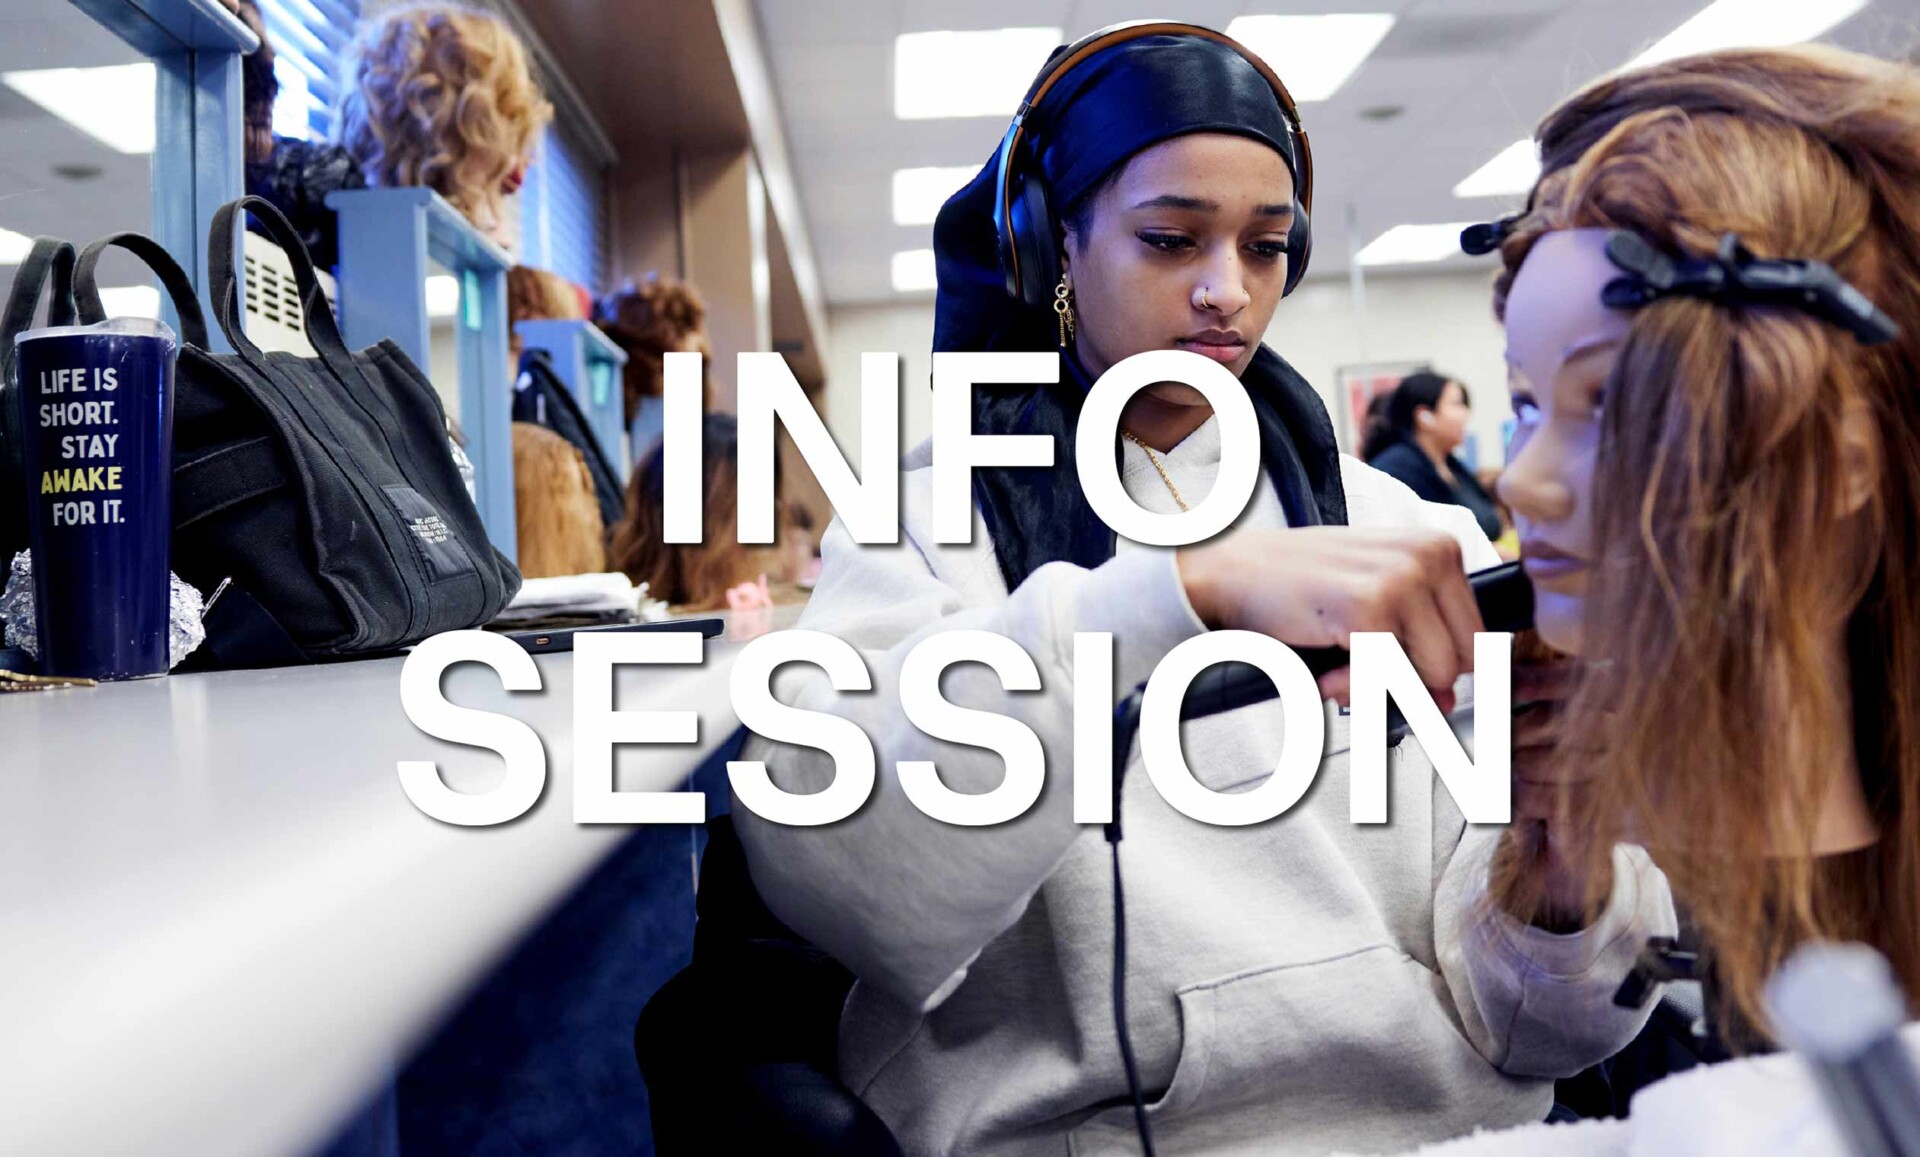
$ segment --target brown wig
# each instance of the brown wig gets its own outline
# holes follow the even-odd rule
[[[514,169],[530,159],[537,138],[554,114],[532,77],[524,45],[505,23],[493,15],[452,6],[423,6],[398,9],[372,21],[361,33],[355,54],[353,78],[342,104],[341,143],[362,166],[371,184],[386,187],[422,186],[435,190],[484,232],[498,231],[504,223],[504,181]]]
[[[585,310],[582,303],[582,292],[570,281],[556,273],[523,265],[515,265],[509,269],[507,280],[507,298],[510,353],[516,362],[521,351],[521,339],[515,327],[518,322],[528,320],[585,319]]]
[[[1595,789],[1566,797],[1561,820],[1590,835],[1595,881],[1615,839],[1641,842],[1667,873],[1704,934],[1728,1023],[1765,1028],[1762,983],[1796,946],[1813,939],[1864,940],[1888,956],[1911,1001],[1920,989],[1920,387],[1920,73],[1831,48],[1714,52],[1604,79],[1570,99],[1541,125],[1545,172],[1503,248],[1496,312],[1535,241],[1547,231],[1588,226],[1632,230],[1671,250],[1710,255],[1722,233],[1736,232],[1757,255],[1827,262],[1899,323],[1898,340],[1872,348],[1802,311],[1665,297],[1638,311],[1609,380],[1592,493],[1595,552],[1577,684],[1565,707],[1560,758],[1578,761]],[[1805,755],[1853,746],[1880,840],[1864,852],[1818,857],[1813,843],[1826,783]],[[1848,415],[1870,417],[1872,496],[1857,512],[1844,507]],[[1504,863],[1493,890],[1512,910],[1525,910],[1529,882]],[[1836,686],[1828,659],[1842,634],[1848,641],[1846,681]]]
[[[515,422],[511,425],[514,467],[518,566],[525,579],[602,572],[606,565],[603,524],[591,477],[581,452],[558,433],[533,423]]]
[[[623,383],[626,422],[632,423],[643,397],[660,397],[664,383],[664,355],[670,352],[697,351],[703,358],[703,408],[711,407],[711,384],[706,371],[713,354],[705,331],[706,307],[698,292],[690,284],[671,278],[650,277],[638,286],[630,285],[596,304],[595,320],[607,335],[628,354]]]
[[[703,424],[703,541],[698,544],[671,544],[664,542],[664,442],[657,441],[634,469],[628,488],[625,517],[613,530],[609,550],[611,565],[636,583],[649,583],[649,596],[687,609],[708,610],[726,606],[726,589],[765,575],[778,582],[788,578],[776,545],[740,544],[737,529],[737,426],[731,415],[707,415]],[[775,477],[779,477],[779,460],[776,454]],[[776,501],[776,511],[787,509]]]

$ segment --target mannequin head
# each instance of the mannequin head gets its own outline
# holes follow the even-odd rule
[[[651,276],[638,285],[630,284],[595,303],[594,320],[628,355],[624,383],[626,421],[631,423],[643,397],[660,397],[664,384],[664,355],[673,352],[693,352],[703,354],[703,377],[713,354],[705,331],[706,307],[696,288],[677,279]],[[705,402],[711,404],[710,382],[705,387]]]
[[[1495,305],[1505,321],[1517,430],[1499,493],[1512,508],[1537,589],[1541,635],[1583,659],[1561,747],[1606,784],[1590,824],[1647,845],[1705,928],[1729,1000],[1758,1024],[1760,984],[1792,946],[1817,935],[1868,940],[1889,954],[1912,995],[1920,988],[1920,596],[1920,210],[1920,78],[1908,70],[1834,50],[1712,53],[1610,78],[1569,99],[1540,129],[1548,168],[1505,246]],[[1711,255],[1721,234],[1736,232],[1756,255],[1824,261],[1896,320],[1901,336],[1877,347],[1802,311],[1665,297],[1629,314],[1600,305],[1599,288],[1617,274],[1604,253],[1605,230],[1627,229],[1669,251]],[[1823,815],[1837,785],[1864,799],[1872,848],[1855,856],[1820,859]]]
[[[552,108],[535,85],[522,42],[498,17],[457,7],[424,6],[396,10],[371,22],[359,36],[352,82],[343,101],[341,140],[375,186],[424,186],[436,190],[484,232],[499,232],[505,223],[504,199],[517,189],[538,137],[552,117]]]

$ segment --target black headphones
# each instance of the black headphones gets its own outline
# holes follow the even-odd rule
[[[1247,60],[1271,86],[1291,134],[1295,160],[1295,212],[1287,240],[1288,272],[1282,295],[1292,293],[1306,271],[1311,251],[1312,162],[1310,149],[1297,107],[1282,81],[1263,60],[1227,35],[1198,25],[1169,21],[1141,21],[1110,26],[1077,40],[1056,55],[1054,64],[1038,78],[1010,125],[998,152],[994,217],[1008,294],[1038,308],[1049,304],[1054,273],[1061,267],[1056,224],[1042,180],[1032,171],[1031,144],[1026,141],[1025,120],[1057,82],[1086,59],[1113,46],[1149,35],[1193,36],[1223,44]]]

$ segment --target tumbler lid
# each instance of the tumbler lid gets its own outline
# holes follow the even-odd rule
[[[110,318],[93,324],[44,327],[22,331],[15,340],[15,346],[33,339],[75,335],[99,335],[157,337],[178,345],[178,337],[173,329],[157,319],[141,318]]]

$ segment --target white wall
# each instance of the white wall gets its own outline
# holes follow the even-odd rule
[[[1339,369],[1366,363],[1422,361],[1465,382],[1474,402],[1473,426],[1483,464],[1501,460],[1501,425],[1509,416],[1502,334],[1491,313],[1490,271],[1463,274],[1374,276],[1365,282],[1365,312],[1356,311],[1347,282],[1308,282],[1282,304],[1265,339],[1322,393],[1338,430],[1344,429],[1344,403],[1337,387]],[[828,424],[843,446],[857,450],[860,356],[865,350],[901,353],[903,451],[930,433],[930,382],[933,310],[930,298],[892,303],[835,307],[829,312],[831,334],[825,400]]]
[[[825,401],[826,423],[851,460],[857,461],[859,442],[859,410],[861,354],[870,350],[900,354],[902,452],[913,447],[931,435],[931,348],[934,315],[931,298],[893,303],[841,306],[829,309]]]
[[[1481,464],[1498,464],[1503,460],[1502,423],[1512,415],[1507,396],[1504,336],[1490,309],[1492,272],[1458,274],[1373,276],[1364,283],[1365,310],[1356,310],[1348,285],[1343,282],[1307,282],[1280,305],[1265,340],[1315,386],[1326,400],[1337,430],[1344,431],[1346,402],[1338,396],[1338,371],[1343,367],[1375,363],[1422,362],[1465,383],[1473,404],[1472,432],[1476,434]]]

